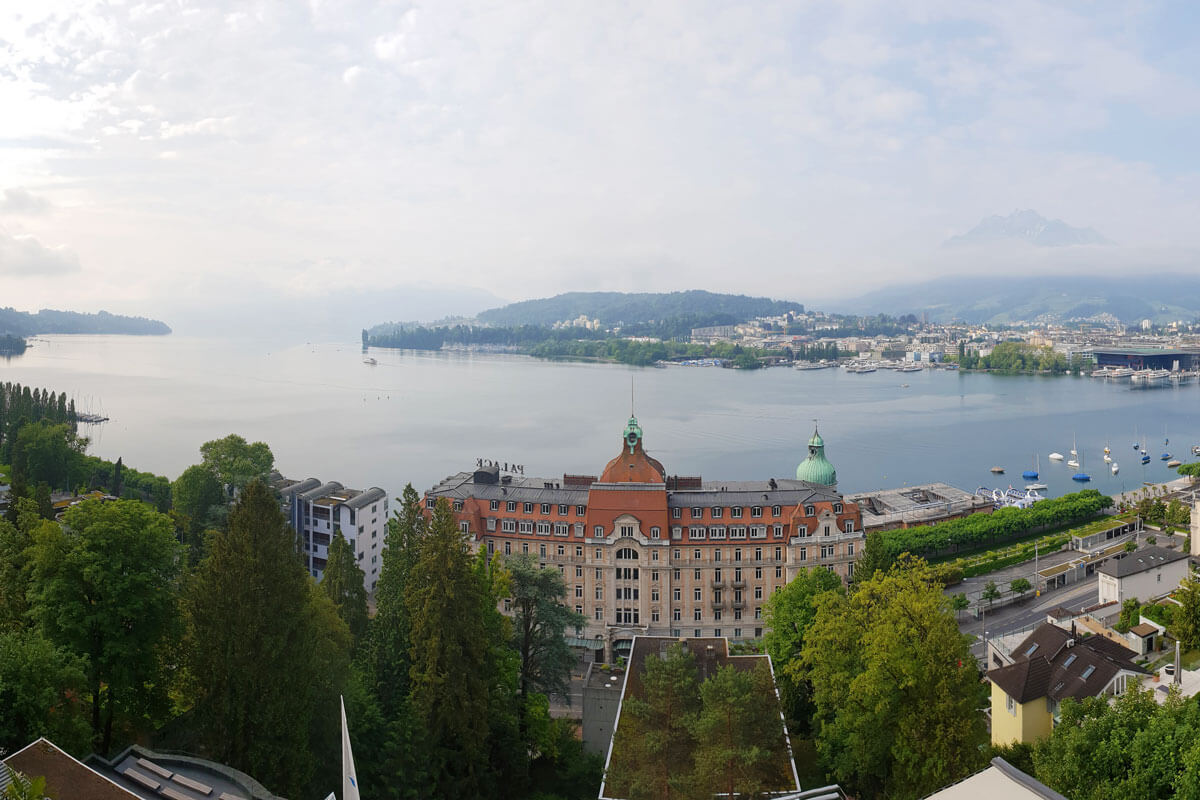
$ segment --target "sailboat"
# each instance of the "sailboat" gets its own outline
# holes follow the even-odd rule
[[[1161,460],[1165,461],[1169,461],[1172,457],[1169,451],[1165,450],[1161,455]],[[1166,428],[1164,425],[1164,449],[1169,445],[1169,440],[1166,436]]]
[[[1067,465],[1073,467],[1079,467],[1078,455],[1076,438],[1073,434],[1073,444],[1070,451],[1071,459],[1067,461]]]
[[[1085,472],[1084,473],[1083,469],[1081,465],[1079,471],[1072,476],[1072,480],[1079,482],[1089,482],[1091,479],[1089,475]]]
[[[1110,448],[1106,442],[1103,452],[1103,459],[1105,463],[1111,463],[1112,461],[1111,452]]]
[[[1022,478],[1026,480],[1035,480],[1039,477],[1040,465],[1040,453],[1035,457],[1036,459],[1034,469],[1027,470],[1022,473]]]
[[[1117,475],[1119,472],[1119,463],[1113,462],[1110,467],[1112,475]]]
[[[1145,439],[1140,447],[1140,459],[1142,464],[1146,464],[1150,463],[1151,458],[1146,449]]]

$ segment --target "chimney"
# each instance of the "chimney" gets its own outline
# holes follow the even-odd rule
[[[1071,639],[1076,639],[1076,623],[1074,618],[1071,623],[1071,629],[1070,631],[1071,635]]]

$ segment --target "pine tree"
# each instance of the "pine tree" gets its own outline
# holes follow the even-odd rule
[[[285,520],[274,497],[260,480],[247,484],[230,514],[227,528],[210,534],[208,553],[188,581],[183,601],[189,629],[186,652],[197,732],[208,756],[251,774],[275,791],[292,795],[308,793],[317,755],[309,745],[315,730],[323,748],[336,745],[337,698],[348,673],[350,634],[326,596],[313,584],[295,549],[295,536]]]
[[[411,616],[410,669],[412,711],[422,731],[431,778],[426,795],[447,798],[490,796],[497,788],[488,781],[488,687],[489,638],[483,615],[485,597],[450,505],[443,499],[436,504],[428,532],[419,543],[418,558],[404,592]]]
[[[352,548],[339,529],[329,547],[329,554],[320,585],[323,592],[333,602],[339,616],[348,627],[356,645],[365,632],[368,620],[367,595],[364,584],[365,574],[357,564]]]

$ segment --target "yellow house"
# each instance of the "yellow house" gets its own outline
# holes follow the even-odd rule
[[[990,670],[986,675],[991,683],[991,742],[998,746],[1021,742],[1032,742],[1049,734],[1053,728],[1062,699],[1123,694],[1131,679],[1136,681],[1147,672],[1132,662],[1136,652],[1102,636],[1076,637],[1075,632],[1047,622],[1030,634],[1012,653],[1013,663]]]

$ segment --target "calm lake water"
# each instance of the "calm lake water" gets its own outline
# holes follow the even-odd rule
[[[1113,493],[1175,476],[1158,457],[1165,449],[1186,462],[1200,437],[1200,385],[1144,390],[1087,378],[969,375],[946,372],[847,374],[842,370],[800,371],[780,368],[748,372],[710,368],[650,368],[540,361],[529,357],[370,350],[378,365],[368,365],[357,342],[288,345],[178,337],[59,336],[40,339],[23,356],[0,362],[0,379],[74,394],[80,408],[104,412],[112,421],[83,430],[93,438],[92,453],[173,478],[199,458],[199,444],[232,432],[271,444],[279,470],[292,478],[317,477],[359,488],[379,485],[395,495],[410,481],[420,490],[482,457],[524,464],[526,476],[560,477],[563,471],[597,475],[617,448],[630,408],[631,382],[647,448],[672,473],[726,479],[761,479],[793,475],[816,417],[845,493],[941,480],[964,489],[1025,484],[1019,475],[1041,454],[1041,478],[1052,496],[1074,490],[1073,468],[1047,460],[1049,452],[1068,453],[1075,435],[1094,488]],[[1144,468],[1133,455],[1135,440],[1146,439],[1153,461]],[[1113,477],[1101,456],[1107,442],[1122,469]],[[1007,475],[991,475],[992,465],[1005,466]]]

